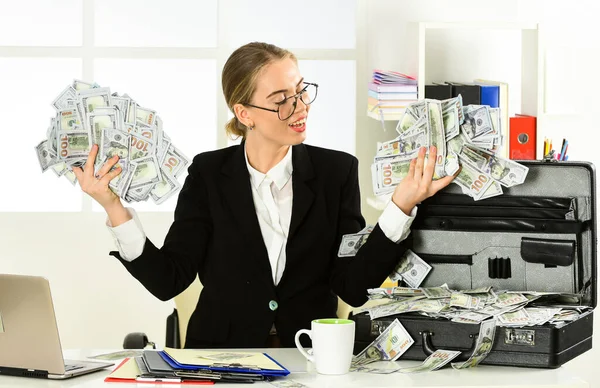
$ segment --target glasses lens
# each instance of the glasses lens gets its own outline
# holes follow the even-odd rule
[[[302,101],[307,105],[311,104],[316,98],[317,94],[317,87],[314,85],[311,84],[307,85],[305,90],[303,94],[301,96]]]
[[[279,110],[278,112],[280,120],[286,120],[293,115],[293,114],[295,110],[296,102],[295,98],[288,98],[283,104],[279,106]]]

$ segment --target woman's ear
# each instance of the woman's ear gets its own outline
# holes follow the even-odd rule
[[[238,119],[244,126],[248,127],[252,127],[254,126],[252,121],[250,118],[250,113],[243,104],[234,104],[233,109],[234,113]]]

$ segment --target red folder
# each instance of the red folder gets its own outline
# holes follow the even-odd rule
[[[103,382],[114,382],[144,384],[144,383],[149,384],[168,384],[172,385],[176,384],[181,385],[183,384],[188,385],[214,385],[214,381],[191,380],[187,380],[180,382],[160,382],[142,381],[138,381],[133,378],[132,379],[114,378],[106,377]],[[113,371],[115,371],[125,364],[130,358],[125,358]]]
[[[510,118],[509,139],[509,158],[513,160],[536,160],[536,117],[534,116],[522,115],[518,114]]]

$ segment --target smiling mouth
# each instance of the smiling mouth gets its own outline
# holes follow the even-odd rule
[[[305,123],[306,122],[306,118],[303,118],[293,123],[289,124],[289,126],[293,127],[298,128],[302,127]]]

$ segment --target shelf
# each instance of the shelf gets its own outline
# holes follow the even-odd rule
[[[425,85],[438,81],[471,82],[475,79],[486,79],[508,83],[509,99],[508,118],[517,113],[539,117],[544,111],[544,47],[540,25],[536,23],[502,22],[418,22],[411,24],[411,28],[418,31],[416,53],[418,58],[417,65],[418,96],[420,100],[425,97]],[[537,155],[542,153],[544,133],[543,125],[537,125]],[[502,131],[507,146],[509,142],[508,125]],[[508,145],[501,155],[508,158]]]

